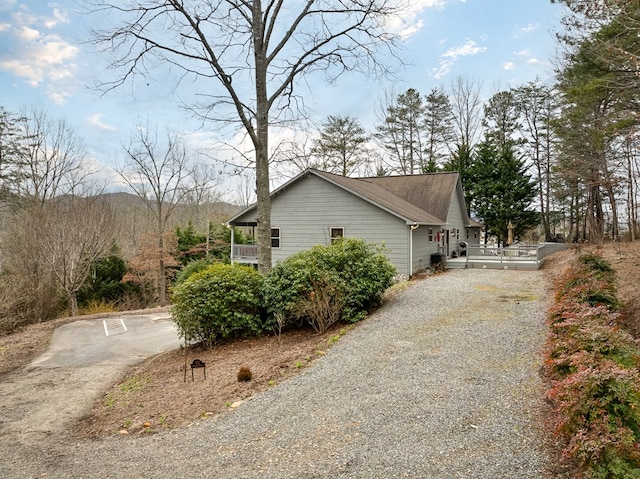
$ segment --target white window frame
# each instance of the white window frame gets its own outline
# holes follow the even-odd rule
[[[429,228],[428,229],[428,240],[429,242],[433,242],[434,235],[433,232],[433,228],[431,227]]]

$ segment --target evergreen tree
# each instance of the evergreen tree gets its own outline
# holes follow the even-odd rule
[[[424,106],[421,96],[417,90],[410,88],[404,93],[399,95],[395,101],[386,107],[385,114],[382,124],[377,127],[378,132],[374,135],[380,142],[390,157],[392,163],[398,166],[394,169],[403,175],[410,175],[418,172],[422,169],[424,153],[422,126],[424,122]]]
[[[472,194],[474,212],[484,221],[487,233],[495,235],[500,243],[504,243],[507,237],[509,221],[513,227],[514,238],[517,238],[537,223],[538,219],[538,214],[530,209],[536,193],[535,183],[527,173],[527,168],[524,161],[518,157],[512,142],[508,142],[500,149],[491,138],[486,138],[478,147],[473,170],[474,184]]]
[[[424,162],[421,166],[422,173],[426,173],[437,172],[442,166],[445,154],[453,140],[453,117],[451,113],[451,104],[448,96],[445,92],[438,88],[433,88],[429,94],[425,97],[424,118],[425,142]]]
[[[465,196],[465,200],[467,207],[467,212],[471,213],[472,193],[474,185],[473,168],[474,159],[472,149],[465,143],[457,145],[449,160],[443,164],[443,171],[458,171]]]
[[[344,176],[348,176],[356,172],[367,160],[368,156],[365,145],[368,140],[365,130],[356,119],[351,117],[329,116],[324,124],[319,138],[315,140],[311,153],[318,159],[316,166],[323,170]]]
[[[177,250],[178,259],[183,266],[187,265],[189,262],[204,258],[206,255],[206,247],[207,235],[196,231],[195,227],[190,220],[185,228],[177,226],[175,232],[178,241]]]
[[[521,126],[518,121],[519,113],[518,105],[512,91],[503,91],[497,93],[492,96],[484,107],[484,115],[483,124],[487,137],[492,138],[500,149],[505,148],[507,143],[515,141],[514,136]]]

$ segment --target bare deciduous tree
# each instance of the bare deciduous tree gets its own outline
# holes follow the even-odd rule
[[[200,161],[196,161],[192,169],[188,182],[184,188],[184,198],[185,206],[189,208],[193,208],[193,213],[188,219],[196,225],[201,225],[206,233],[206,253],[208,256],[209,252],[211,230],[211,223],[216,212],[217,204],[220,200],[220,194],[217,189],[221,182],[221,178],[222,172],[217,170],[211,165]]]
[[[192,105],[205,119],[232,122],[244,129],[251,141],[255,152],[259,269],[263,272],[271,268],[269,152],[269,129],[274,123],[291,118],[300,104],[294,93],[299,79],[307,73],[318,72],[331,82],[346,71],[386,72],[380,54],[394,53],[396,36],[391,31],[399,2],[390,0],[306,0],[293,3],[282,0],[212,0],[207,2],[174,0],[138,0],[140,1],[92,3],[90,7],[104,17],[110,14],[122,22],[113,29],[94,33],[95,43],[114,55],[110,63],[120,72],[118,77],[103,86],[115,88],[137,75],[147,75],[149,66],[161,63],[178,68],[183,78],[201,81],[203,98],[208,98],[204,105]]]
[[[522,122],[520,133],[525,141],[524,150],[532,165],[538,185],[538,198],[541,220],[546,240],[552,240],[552,226],[553,222],[552,213],[552,169],[555,160],[554,156],[556,139],[553,133],[552,124],[558,117],[560,105],[557,92],[537,81],[527,83],[513,90]]]
[[[453,124],[456,134],[456,140],[454,148],[458,148],[462,146],[468,149],[472,149],[479,140],[482,132],[483,104],[481,97],[482,81],[474,77],[457,77],[452,83],[450,87],[450,97],[451,112],[453,119]]]
[[[171,217],[176,207],[182,200],[185,194],[186,181],[190,174],[188,157],[185,145],[176,133],[169,132],[164,143],[159,142],[157,131],[138,126],[134,137],[130,140],[129,144],[123,146],[125,157],[125,163],[115,168],[123,180],[139,198],[143,199],[153,215],[155,220],[158,251],[158,297],[160,304],[166,304],[166,285],[164,253],[164,237]]]
[[[75,316],[78,310],[77,293],[90,275],[91,268],[95,261],[106,254],[112,246],[115,227],[115,217],[106,198],[99,196],[82,198],[72,197],[55,198],[42,205],[37,205],[26,212],[38,237],[38,242],[45,259],[49,264],[59,287],[66,295],[70,316]]]
[[[5,201],[16,193],[16,186],[22,178],[25,161],[24,136],[20,126],[21,122],[18,116],[8,111],[0,104],[0,200]]]
[[[41,109],[35,107],[29,110],[25,109],[21,112],[20,119],[24,140],[24,162],[20,185],[22,194],[42,204],[48,200],[57,196],[71,194],[79,187],[86,183],[87,179],[93,173],[86,167],[86,152],[84,142],[64,119],[53,120]]]

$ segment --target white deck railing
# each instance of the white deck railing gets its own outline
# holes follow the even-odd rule
[[[545,256],[559,250],[566,249],[567,245],[561,244],[556,244],[546,243],[539,245],[521,245],[505,247],[485,246],[467,246],[466,257],[467,255],[467,262],[472,261],[511,262],[526,262],[530,263],[534,262],[538,263],[542,262]]]
[[[233,255],[232,255],[234,259],[257,259],[258,253],[258,249],[257,245],[241,244],[234,244],[233,247]]]

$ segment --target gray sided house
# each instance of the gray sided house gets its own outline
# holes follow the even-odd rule
[[[271,216],[272,232],[271,236],[272,258],[274,264],[298,252],[318,244],[326,245],[338,237],[356,238],[386,246],[389,260],[396,266],[398,274],[412,275],[421,269],[431,265],[431,254],[440,253],[447,257],[455,254],[462,241],[472,245],[479,244],[481,225],[469,219],[466,210],[463,192],[458,173],[454,172],[419,175],[363,178],[349,178],[313,169],[308,169],[274,191],[271,196],[272,206]],[[256,248],[251,245],[232,245],[233,262],[257,264]],[[256,207],[252,206],[230,219],[227,224],[244,227],[256,227]]]

